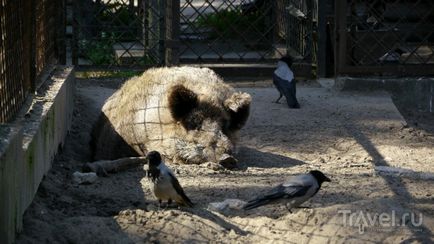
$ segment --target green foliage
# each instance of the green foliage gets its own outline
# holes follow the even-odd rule
[[[92,64],[97,65],[107,64],[111,64],[115,62],[115,59],[113,49],[113,45],[116,41],[113,33],[108,34],[104,32],[102,32],[99,39],[95,42],[91,42],[86,40],[82,40],[79,47],[82,52],[82,56],[90,60]]]
[[[128,42],[136,42],[142,39],[142,28],[140,19],[141,17],[136,7],[123,3],[113,2],[106,3],[100,2],[95,8],[96,21],[98,25],[98,32],[85,37],[79,42],[80,56],[90,61],[91,64],[96,65],[124,64],[143,65],[151,65],[157,62],[147,54],[142,57],[129,57],[127,52],[124,57],[116,57],[114,47],[113,45]]]
[[[239,38],[243,35],[264,33],[267,29],[266,24],[267,15],[260,11],[248,14],[244,14],[241,10],[237,9],[231,10],[226,9],[218,12],[210,13],[200,16],[196,21],[196,26],[200,28],[209,28],[211,32],[210,34],[210,38],[222,37],[227,38]]]
[[[114,33],[109,34],[102,32],[99,39],[93,42],[85,40],[80,41],[79,48],[81,52],[81,56],[87,59],[94,65],[105,65],[116,64],[123,61],[121,60],[116,60],[114,52],[113,45],[118,42]],[[130,64],[143,65],[153,65],[157,63],[157,60],[146,54],[142,57],[130,58]]]
[[[146,54],[145,55],[145,56],[139,59],[137,63],[137,64],[142,65],[154,65],[158,63],[159,62],[150,56]]]
[[[117,40],[129,41],[138,39],[141,35],[141,21],[139,21],[140,17],[133,7],[120,3],[108,3],[104,5],[103,11],[100,11],[97,16],[97,20],[101,23],[102,30],[108,32],[110,31]]]
[[[144,72],[142,71],[84,71],[80,72],[76,72],[76,78],[124,78],[128,78],[139,75]]]

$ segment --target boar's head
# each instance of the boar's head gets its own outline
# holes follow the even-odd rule
[[[198,95],[193,91],[188,89],[182,85],[175,85],[169,94],[169,109],[171,114],[177,125],[176,131],[175,152],[176,159],[187,163],[192,163],[217,162],[226,167],[231,167],[236,164],[236,160],[232,155],[234,150],[237,133],[245,124],[249,115],[249,111],[251,100],[250,95],[246,93],[236,92],[227,95],[224,101],[217,102],[213,101],[200,100]]]

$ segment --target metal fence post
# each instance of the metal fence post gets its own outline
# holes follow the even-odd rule
[[[58,4],[57,8],[60,10],[58,16],[58,20],[60,24],[56,27],[58,27],[57,34],[58,35],[57,42],[57,49],[58,53],[57,54],[58,60],[60,64],[66,64],[66,19],[67,15],[66,10],[66,0],[62,0],[58,2]]]
[[[337,46],[335,50],[335,61],[336,59],[335,72],[336,76],[340,74],[343,70],[345,66],[346,62],[346,32],[347,34],[346,27],[346,17],[347,1],[337,1],[335,7],[336,7],[335,16],[336,16],[335,20],[335,24],[336,42]]]
[[[158,36],[159,34],[159,58],[160,64],[165,64],[166,62],[165,58],[166,59],[165,55],[166,51],[166,41],[165,43],[166,35],[166,0],[159,0],[158,3],[159,7],[159,11],[156,17],[158,19],[159,25],[158,32],[159,30]]]
[[[30,86],[31,92],[35,92],[36,90],[36,3],[34,3],[38,0],[29,0],[31,3],[31,7],[30,12],[31,10],[30,19],[30,39],[31,37],[30,44],[30,59],[29,64],[30,66],[29,71]]]
[[[169,8],[165,10],[170,14],[166,16],[168,22],[166,33],[166,46],[167,50],[166,55],[166,65],[179,65],[179,40],[180,18],[180,0],[174,0],[172,1],[168,0],[169,4],[168,3]]]
[[[318,60],[318,77],[325,77],[326,73],[326,41],[327,37],[326,30],[326,1],[324,0],[319,0],[318,3]]]
[[[73,1],[72,4],[72,16],[73,14],[72,21],[72,29],[71,48],[72,64],[74,65],[78,65],[78,36],[79,32],[78,27],[79,27],[79,23],[77,23],[79,20],[77,2],[79,1]]]

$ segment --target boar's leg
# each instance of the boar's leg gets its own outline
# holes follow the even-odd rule
[[[107,176],[109,172],[110,173],[114,173],[131,168],[135,167],[143,163],[146,163],[146,157],[131,157],[127,158],[123,158],[115,160],[102,160],[89,163],[86,163],[83,167],[83,172],[94,172],[98,174],[100,176]]]

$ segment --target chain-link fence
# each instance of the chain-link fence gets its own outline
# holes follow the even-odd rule
[[[64,60],[65,53],[63,48],[64,32],[64,1],[52,0],[0,0],[0,33],[1,37],[0,42],[0,124],[9,121],[14,117],[21,107],[29,93],[33,92],[37,88],[41,81],[41,76],[45,71],[50,69],[51,64],[55,64],[57,59]]]
[[[274,62],[281,57],[287,54],[291,54],[301,60],[308,59],[312,52],[311,39],[312,41],[313,23],[314,1],[286,0],[271,1],[259,0],[228,0],[200,1],[182,0],[180,12],[180,61],[186,63],[261,63]]]
[[[224,1],[220,0],[212,1],[196,1],[182,0],[180,12],[180,61],[186,63],[205,63],[228,62],[249,62],[251,63],[270,60],[283,55],[284,51],[279,49],[279,45],[284,47],[284,41],[279,43],[275,32],[277,24],[276,19],[275,2],[232,0]]]
[[[299,69],[298,71],[304,74],[305,77],[310,77],[317,60],[317,50],[316,46],[318,23],[318,1],[314,0],[283,0],[279,1],[276,1],[277,7],[276,11],[277,17],[277,31],[279,38],[285,42],[286,53],[294,57],[296,63],[304,65],[304,69]]]
[[[145,66],[162,64],[164,61],[163,57],[164,49],[164,18],[163,14],[166,6],[166,0],[153,0],[149,1],[139,0],[78,0],[74,2],[74,30],[73,55],[73,64],[81,66],[107,67],[126,66]]]
[[[280,0],[276,1],[254,0],[154,0],[150,1],[138,0],[76,0],[74,4],[74,63],[81,67],[112,68],[181,64],[250,63],[257,64],[272,63],[284,55],[291,54],[299,60],[311,63],[314,59],[313,35],[315,27],[316,0]]]
[[[337,74],[349,74],[407,75],[434,75],[434,2],[429,0],[410,1],[404,0],[389,0],[385,1],[375,0],[360,1],[356,0],[337,1],[336,21],[338,38],[337,46]]]

